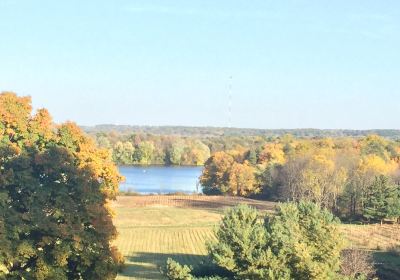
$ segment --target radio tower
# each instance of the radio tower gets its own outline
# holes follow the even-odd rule
[[[228,93],[228,127],[231,128],[232,126],[232,76],[229,76]]]

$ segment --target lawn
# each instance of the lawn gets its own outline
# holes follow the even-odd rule
[[[167,258],[171,257],[185,264],[196,265],[206,260],[206,242],[213,239],[213,229],[218,222],[225,208],[240,203],[247,203],[263,211],[270,211],[274,209],[275,203],[236,198],[222,197],[188,196],[125,196],[120,198],[112,204],[116,215],[114,221],[119,233],[116,243],[126,260],[126,266],[122,273],[118,276],[117,280],[132,279],[164,279],[159,269],[164,266]],[[342,231],[348,238],[350,246],[373,251],[380,275],[385,279],[400,279],[400,257],[395,248],[400,245],[400,227],[396,225],[370,225],[366,226],[358,225],[342,225]]]

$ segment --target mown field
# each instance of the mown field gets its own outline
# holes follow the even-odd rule
[[[225,208],[241,203],[247,203],[263,211],[272,211],[276,205],[271,202],[262,202],[248,199],[212,196],[124,196],[117,199],[113,204],[116,216],[114,221],[119,233],[116,243],[126,260],[126,267],[117,279],[121,280],[130,279],[164,279],[160,268],[164,266],[167,258],[171,257],[182,263],[194,265],[206,262],[206,242],[213,239],[213,231]],[[400,225],[394,225],[343,225],[342,230],[349,240],[349,246],[360,248],[373,251],[380,276],[384,279],[400,279],[400,252],[395,250],[400,250]]]

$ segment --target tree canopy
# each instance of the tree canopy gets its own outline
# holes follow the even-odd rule
[[[260,142],[262,146],[248,148],[241,146],[229,150],[214,152],[206,162],[200,180],[203,187],[203,192],[207,194],[222,194],[246,196],[260,195],[264,198],[283,201],[298,201],[305,200],[314,202],[345,218],[372,219],[368,215],[368,209],[375,209],[376,204],[385,197],[387,214],[384,218],[395,218],[399,216],[396,206],[400,203],[400,199],[397,195],[400,178],[400,141],[392,141],[373,134],[360,139],[344,138],[335,138],[299,139],[286,135],[266,143]],[[382,190],[376,179],[382,176],[387,178],[387,185],[392,187]]]
[[[95,143],[82,132],[74,123],[54,124],[48,112],[44,109],[39,110],[32,116],[31,98],[27,97],[18,97],[15,93],[5,92],[0,95],[0,278],[15,279],[114,279],[122,260],[117,250],[109,244],[116,236],[116,230],[112,222],[112,213],[108,205],[108,201],[115,198],[121,178],[108,151],[96,148]]]

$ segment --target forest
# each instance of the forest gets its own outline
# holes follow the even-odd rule
[[[391,149],[397,145],[400,134],[398,130],[319,130],[307,129],[285,130],[261,130],[226,128],[169,127],[147,127],[113,126],[104,125],[92,127],[82,127],[87,134],[94,138],[99,147],[109,149],[112,153],[115,164],[123,165],[203,165],[210,155],[220,151],[246,150],[253,151],[262,150],[264,145],[287,138],[291,138],[304,141],[310,141],[320,139],[329,139],[334,140],[340,145],[345,145],[339,143],[364,138],[371,135],[379,136],[391,142]]]
[[[382,138],[376,135],[370,135],[359,139],[349,138],[342,138],[298,139],[288,136],[277,139],[257,149],[239,149],[216,152],[206,162],[200,180],[205,194],[224,194],[244,196],[262,197],[269,200],[292,201],[312,201],[330,210],[338,216],[353,219],[378,220],[400,218],[400,187],[399,183],[400,175],[399,165],[400,153],[400,143]]]
[[[203,136],[195,135],[187,136],[177,135],[190,131],[185,128],[174,128],[175,135],[125,132],[97,132],[93,135],[98,145],[111,151],[116,164],[205,165],[200,180],[204,193],[210,195],[226,195],[258,198],[275,201],[312,201],[327,208],[340,217],[348,219],[383,221],[385,219],[397,219],[400,215],[400,168],[400,141],[375,134],[362,136],[364,132],[359,132],[358,136],[334,137],[297,137],[291,134],[276,136]],[[172,133],[169,129],[153,128],[160,133]]]
[[[235,195],[282,201],[297,201],[306,200],[315,202],[330,209],[337,215],[350,219],[382,220],[386,218],[395,218],[400,216],[400,185],[400,141],[383,137],[376,134],[354,137],[296,137],[290,133],[279,136],[205,136],[156,135],[148,133],[121,133],[114,132],[96,132],[94,136],[98,145],[111,151],[116,164],[205,165],[200,180],[204,194]],[[182,128],[174,132],[186,131]]]

